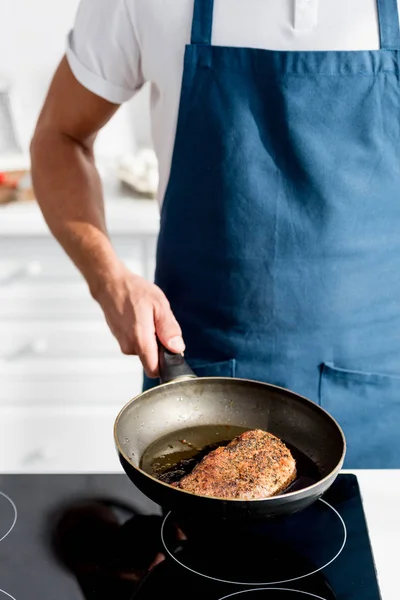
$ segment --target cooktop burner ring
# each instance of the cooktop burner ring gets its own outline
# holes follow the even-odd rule
[[[3,590],[0,589],[0,600],[1,600],[1,595],[4,595],[8,597],[6,598],[11,598],[9,599],[14,600],[16,599],[8,593]]]
[[[182,567],[196,575],[215,581],[226,584],[252,586],[275,586],[294,582],[310,577],[320,572],[334,562],[342,552],[347,542],[347,530],[346,525],[341,515],[333,506],[323,499],[321,498],[316,502],[321,503],[330,509],[334,514],[342,528],[343,539],[338,551],[336,553],[331,559],[316,569],[304,574],[289,578],[276,581],[253,582],[245,581],[234,581],[211,576],[196,570],[182,562],[168,547],[165,540],[164,533],[165,526],[169,517],[171,516],[171,510],[165,517],[161,526],[161,540],[164,548],[170,558],[171,558]]]
[[[219,599],[220,600],[226,600],[240,595],[244,595],[248,593],[267,591],[275,591],[290,592],[319,600],[327,600],[320,596],[307,592],[298,590],[294,590],[289,588],[283,588],[270,587],[266,588],[258,588],[247,590],[243,590],[230,594]]]
[[[4,493],[0,491],[0,501],[2,497],[3,498],[11,505],[13,512],[12,522],[8,530],[2,536],[2,532],[0,530],[0,542],[1,542],[10,534],[14,527],[16,523],[18,514],[16,506],[12,499]]]

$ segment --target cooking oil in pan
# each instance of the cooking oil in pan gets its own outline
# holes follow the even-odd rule
[[[166,483],[172,483],[178,481],[193,469],[207,453],[219,446],[226,445],[235,437],[247,430],[247,428],[229,425],[204,425],[178,430],[166,435],[152,443],[145,451],[141,460],[141,468],[148,473]]]
[[[235,437],[248,430],[248,428],[228,425],[207,425],[183,429],[171,433],[158,439],[147,448],[141,460],[141,468],[161,481],[169,484],[179,481],[182,477],[191,472],[196,465],[211,451],[220,446],[225,446]],[[316,464],[302,452],[293,445],[282,440],[290,450],[296,462],[298,477],[284,492],[287,493],[308,487],[321,479],[321,475]]]

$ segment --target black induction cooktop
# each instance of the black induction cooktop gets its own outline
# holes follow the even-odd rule
[[[165,514],[135,488],[124,474],[110,475],[0,475],[0,599],[81,600],[154,600],[171,596],[175,599],[296,600],[381,600],[357,478],[352,475],[340,475],[328,492],[312,506],[298,514],[241,528],[209,523],[200,515],[194,515],[191,523],[184,524],[173,514]]]

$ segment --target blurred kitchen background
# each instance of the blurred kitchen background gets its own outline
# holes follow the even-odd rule
[[[53,73],[64,52],[66,36],[73,23],[79,0],[0,0],[0,375],[0,472],[48,472],[113,471],[120,468],[113,444],[113,423],[120,408],[141,390],[142,371],[138,359],[122,355],[97,306],[90,297],[85,282],[50,235],[39,211],[31,187],[28,149],[34,126]],[[133,271],[151,279],[153,275],[155,249],[159,217],[155,197],[158,180],[157,163],[151,146],[147,86],[132,101],[124,105],[100,134],[96,146],[96,156],[103,182],[110,235],[121,256]]]

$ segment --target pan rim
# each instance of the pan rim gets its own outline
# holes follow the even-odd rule
[[[171,486],[171,485],[161,481],[134,464],[124,451],[121,446],[118,439],[117,432],[119,422],[122,416],[131,404],[154,391],[154,387],[138,394],[130,400],[121,408],[116,417],[114,423],[114,443],[119,453],[130,466],[149,479],[172,490],[199,498],[227,502],[247,503],[264,502],[276,503],[278,499],[296,499],[308,494],[310,490],[321,487],[333,477],[339,473],[344,463],[347,449],[347,444],[345,435],[341,427],[335,418],[322,407],[306,397],[287,388],[265,382],[250,379],[226,377],[197,377],[186,380],[195,382],[202,381],[226,381],[230,382],[235,381],[259,385],[274,389],[296,397],[312,407],[317,412],[322,412],[333,423],[341,437],[342,443],[342,451],[340,459],[337,464],[330,472],[317,482],[300,490],[264,498],[245,499],[241,498],[226,498],[196,494],[192,492]],[[166,383],[157,385],[157,389],[167,387],[182,382],[182,379],[170,381]]]

